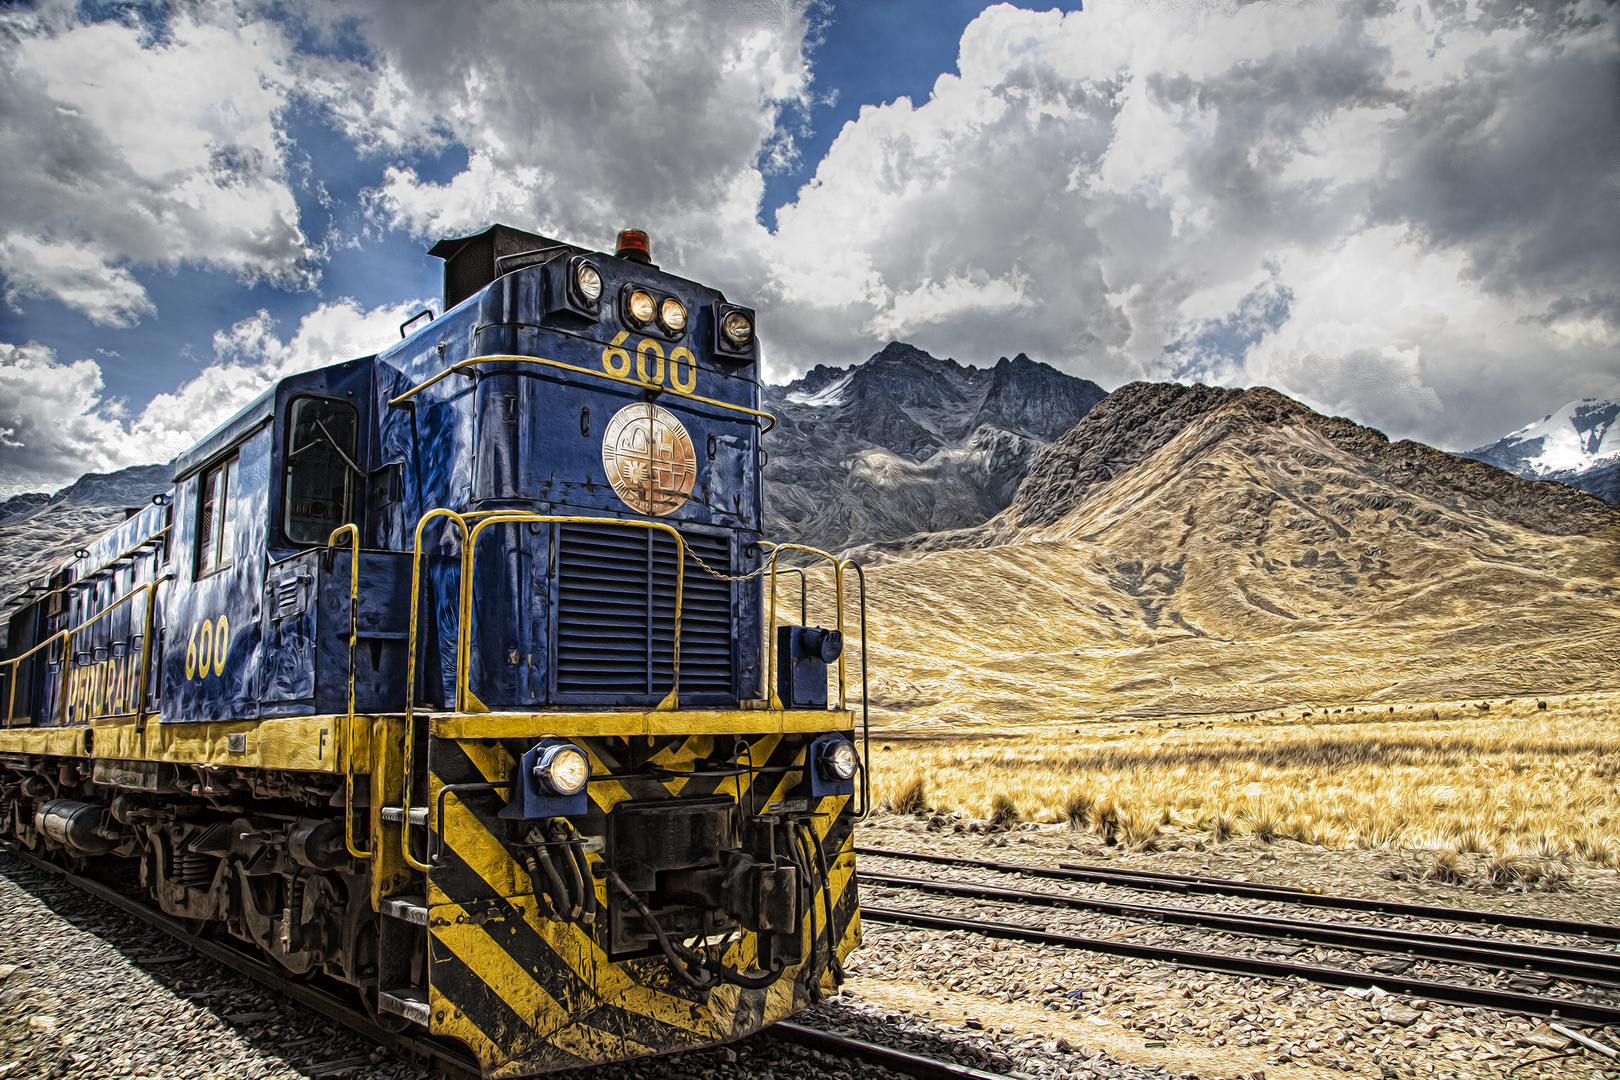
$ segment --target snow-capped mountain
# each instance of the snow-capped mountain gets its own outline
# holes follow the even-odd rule
[[[1620,503],[1620,403],[1591,398],[1579,399],[1489,445],[1466,452],[1464,456],[1484,461],[1526,478],[1553,480],[1568,484],[1615,503]]]

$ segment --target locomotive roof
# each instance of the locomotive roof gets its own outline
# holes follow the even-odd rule
[[[190,448],[176,456],[172,481],[177,482],[194,472],[221,451],[270,419],[273,414],[279,382],[272,386]]]

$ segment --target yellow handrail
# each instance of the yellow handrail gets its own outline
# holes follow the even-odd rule
[[[82,584],[126,558],[136,557],[145,548],[154,545],[156,541],[170,533],[173,525],[166,525],[126,551],[121,553],[99,567],[82,575],[74,581],[41,594],[36,602],[42,602],[54,595],[65,593],[74,587]]]
[[[646,381],[543,358],[504,354],[468,358],[454,363],[447,368],[389,401],[390,407],[398,407],[429,387],[450,376],[479,365],[500,362],[519,362],[544,366],[615,382],[641,389],[673,395],[710,406],[751,415],[769,421],[760,434],[767,433],[776,426],[776,417],[766,412],[705,397],[657,382]]]
[[[780,710],[784,708],[774,682],[776,629],[775,625],[777,561],[783,551],[802,551],[831,563],[834,571],[836,622],[839,633],[843,635],[843,599],[842,576],[844,564],[828,552],[808,546],[792,544],[777,544],[767,541],[759,542],[772,548],[769,566],[770,594],[769,616],[766,623],[768,651],[764,677],[767,682],[767,700],[773,709]],[[846,707],[844,652],[840,651],[838,662],[838,708],[843,711]]]
[[[373,851],[359,849],[353,840],[354,792],[353,745],[356,711],[356,691],[355,656],[357,641],[357,612],[359,587],[360,535],[356,525],[349,523],[338,527],[329,535],[328,549],[335,547],[340,536],[348,533],[351,543],[350,633],[348,644],[348,670],[347,715],[343,734],[338,741],[338,750],[342,758],[345,779],[344,798],[344,818],[346,847],[352,856],[364,859],[373,858]]]
[[[405,744],[402,756],[403,780],[401,849],[407,865],[426,872],[431,866],[416,859],[410,850],[410,817],[414,763],[414,732],[415,678],[421,585],[422,540],[426,524],[438,516],[454,520],[462,535],[462,569],[458,600],[456,710],[464,712],[485,712],[489,711],[470,689],[471,628],[469,614],[472,607],[475,550],[478,537],[489,525],[543,523],[613,525],[661,531],[670,535],[676,544],[677,572],[672,657],[672,689],[653,711],[670,711],[678,708],[681,618],[684,588],[685,541],[679,532],[667,523],[582,516],[548,515],[509,510],[474,511],[464,514],[438,507],[419,518],[413,550],[413,572],[408,641],[407,696],[405,712]],[[476,524],[469,530],[468,523],[476,519]]]
[[[69,631],[61,630],[51,635],[22,654],[5,662],[9,667],[8,677],[10,681],[6,725],[8,729],[13,726],[14,712],[14,703],[18,668],[23,661],[27,660],[42,649],[63,641],[69,637]],[[65,691],[62,695],[65,709]],[[64,658],[64,674],[67,666]],[[64,692],[65,690],[65,673],[64,675]]]
[[[431,869],[429,864],[416,860],[410,850],[410,809],[414,762],[414,728],[415,680],[419,602],[421,589],[422,539],[425,527],[433,519],[443,517],[453,520],[461,532],[463,554],[467,550],[468,532],[465,518],[453,510],[437,508],[426,512],[418,521],[413,552],[413,572],[409,622],[404,744],[402,757],[403,761],[404,788],[402,802],[401,843],[404,860],[413,868],[425,872]],[[459,710],[461,688],[458,684],[456,704]],[[466,613],[464,607],[459,613],[461,621],[465,623]],[[373,800],[381,794],[374,790]],[[458,681],[459,685],[459,652],[458,648]]]
[[[7,729],[14,726],[15,694],[19,665],[41,650],[58,643],[67,645],[62,654],[62,685],[60,693],[60,723],[68,724],[68,688],[70,671],[74,665],[71,646],[75,636],[91,627],[137,597],[146,596],[141,656],[138,707],[133,712],[107,715],[135,715],[139,725],[145,722],[145,693],[153,620],[154,597],[157,587],[172,578],[173,574],[166,574],[130,591],[81,624],[58,631],[17,657],[2,662],[9,667],[8,707],[5,721]]]
[[[871,812],[870,785],[870,742],[869,719],[867,614],[864,571],[861,565],[852,559],[840,560],[840,575],[844,569],[854,570],[859,586],[859,606],[861,661],[861,698],[863,757],[861,810],[858,816],[863,819]]]

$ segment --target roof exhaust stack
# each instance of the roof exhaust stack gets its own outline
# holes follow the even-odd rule
[[[583,250],[551,238],[496,223],[484,231],[470,236],[440,240],[427,253],[444,261],[444,284],[443,311],[448,311],[504,274],[523,267],[548,261],[560,253]]]

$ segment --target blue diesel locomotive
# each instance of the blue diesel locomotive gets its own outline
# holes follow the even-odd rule
[[[421,313],[387,351],[285,378],[174,462],[173,487],[26,592],[0,665],[7,723],[0,735],[0,829],[16,844],[75,865],[129,859],[161,910],[238,938],[288,970],[346,982],[385,1026],[420,1028],[465,1042],[490,1077],[513,1077],[735,1040],[810,1004],[835,987],[860,932],[851,829],[868,799],[842,644],[846,619],[864,635],[864,585],[853,563],[762,538],[760,367],[754,313],[711,289],[657,269],[644,234],[627,229],[612,256],[500,225],[432,248],[445,264],[444,314]],[[813,580],[833,626],[791,624],[776,599],[782,558],[826,566]],[[865,647],[856,684],[864,721]]]

